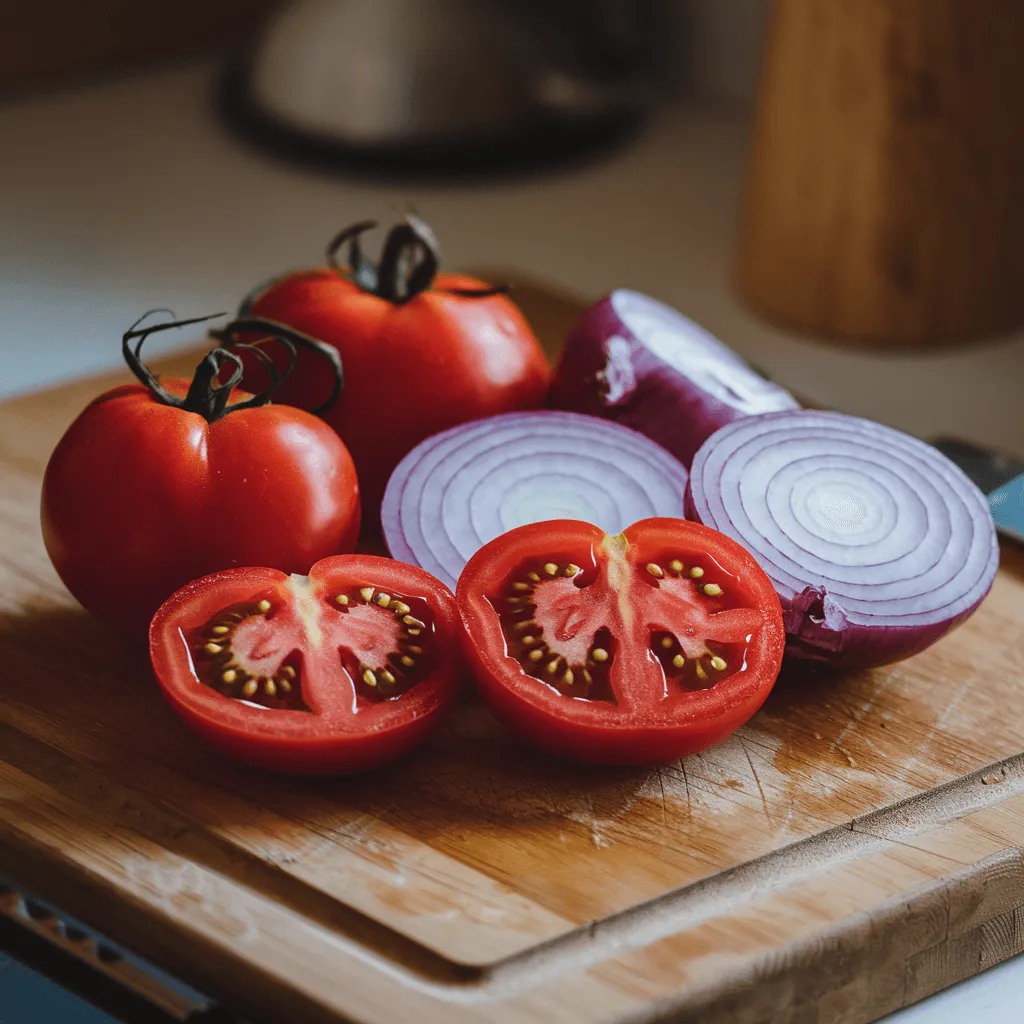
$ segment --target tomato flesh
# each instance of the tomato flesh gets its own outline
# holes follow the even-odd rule
[[[723,535],[683,520],[653,519],[636,524],[617,537],[606,536],[589,524],[570,522],[532,524],[500,537],[474,555],[458,584],[458,604],[467,635],[466,650],[481,692],[501,718],[542,748],[580,759],[613,763],[645,763],[682,756],[724,738],[755,712],[771,689],[781,664],[783,636],[780,604],[770,582],[748,553]]]
[[[419,742],[436,723],[457,690],[460,671],[457,616],[452,595],[440,582],[419,569],[376,556],[339,556],[319,561],[305,578],[265,569],[230,570],[204,578],[180,590],[161,607],[150,629],[150,651],[156,675],[172,707],[190,727],[227,755],[256,766],[303,774],[329,774],[365,769],[395,758]]]

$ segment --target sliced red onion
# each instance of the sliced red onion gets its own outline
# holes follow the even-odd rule
[[[879,665],[907,657],[925,648],[970,615],[989,591],[999,564],[996,534],[985,495],[948,459],[928,444],[880,424],[836,413],[797,410],[741,420],[720,429],[701,447],[693,463],[687,498],[688,517],[730,535],[752,552],[774,583],[783,605],[789,648],[794,655],[851,666]]]
[[[549,405],[608,418],[637,429],[669,450],[688,467],[701,444],[715,431],[726,424],[751,415],[798,408],[798,404],[786,390],[762,378],[736,354],[707,331],[669,306],[637,292],[620,288],[585,312],[568,336],[550,394]]]
[[[655,516],[682,517],[687,471],[674,457],[649,439],[626,427],[573,412],[539,411],[505,414],[464,424],[425,440],[403,459],[389,480],[380,515],[389,552],[396,558],[422,567],[453,588],[465,563],[480,547],[499,535],[526,523],[562,518],[588,521],[615,535],[637,520]]]

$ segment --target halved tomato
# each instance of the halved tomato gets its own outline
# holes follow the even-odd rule
[[[464,628],[464,648],[481,694],[498,717],[525,738],[554,754],[600,763],[645,764],[690,754],[726,737],[755,714],[773,686],[782,662],[784,635],[780,602],[768,577],[744,548],[719,532],[676,518],[642,520],[615,537],[581,521],[556,521],[531,524],[502,535],[478,551],[464,569],[457,586],[457,601]]]
[[[443,584],[421,569],[375,555],[342,555],[319,560],[306,577],[264,568],[233,569],[207,576],[182,588],[161,606],[150,627],[150,654],[156,676],[168,701],[185,723],[221,752],[244,763],[283,772],[303,774],[336,774],[366,769],[394,759],[418,744],[436,724],[456,693],[461,675],[458,618],[453,596]]]

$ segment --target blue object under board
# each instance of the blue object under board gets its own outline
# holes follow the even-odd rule
[[[14,960],[0,954],[0,1024],[118,1024],[115,1020]]]
[[[40,974],[0,951],[0,1024],[119,1024],[119,1022]],[[104,946],[192,1004],[197,1011],[209,1008],[210,1002],[200,993],[119,946],[47,902],[28,895],[11,881],[0,875],[0,891],[20,893],[21,907],[28,900],[49,910],[66,925],[90,935]]]
[[[989,502],[993,517],[998,528],[1011,535],[1024,542],[1024,474],[1021,474],[995,490],[989,496]]]

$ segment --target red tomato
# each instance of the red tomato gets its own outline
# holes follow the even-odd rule
[[[330,267],[291,273],[258,289],[246,300],[241,310],[286,323],[335,347],[341,356],[347,382],[342,398],[325,416],[351,450],[360,479],[366,517],[375,521],[388,477],[403,456],[425,438],[460,423],[498,413],[541,406],[546,395],[550,369],[534,335],[515,304],[475,278],[437,273],[439,254],[430,228],[412,216],[389,233],[379,269],[366,262],[359,251],[358,236],[374,224],[360,224],[339,236],[329,249]],[[314,353],[300,352],[296,370],[281,388],[278,400],[308,409],[321,404],[330,385],[322,362]],[[264,386],[264,368],[247,359],[245,385],[256,390]],[[333,253],[346,242],[351,243],[350,270],[334,264]]]
[[[211,353],[201,363],[194,382],[172,379],[157,383],[129,347],[130,331],[125,342],[129,363],[145,383],[119,386],[95,399],[70,426],[50,458],[42,484],[42,529],[48,554],[67,588],[87,609],[117,628],[143,631],[161,601],[191,579],[232,566],[266,564],[287,572],[304,572],[322,556],[354,550],[360,525],[360,505],[355,469],[344,444],[320,418],[292,407],[257,403],[266,399],[216,385],[218,376],[235,355]]]
[[[392,760],[416,745],[437,723],[457,691],[461,673],[458,651],[458,617],[451,591],[423,570],[379,556],[349,555],[324,559],[313,566],[308,576],[291,576],[265,567],[229,570],[195,581],[176,593],[158,610],[150,629],[150,654],[156,676],[171,706],[187,725],[222,753],[249,765],[296,774],[335,774],[365,769]]]
[[[746,550],[721,533],[681,519],[642,520],[613,538],[590,524],[573,521],[544,522],[521,527],[492,541],[473,556],[460,577],[456,596],[464,628],[466,654],[480,691],[497,716],[530,741],[550,752],[590,762],[640,764],[667,760],[695,752],[726,737],[755,714],[773,686],[782,661],[784,634],[780,602],[769,579]]]

